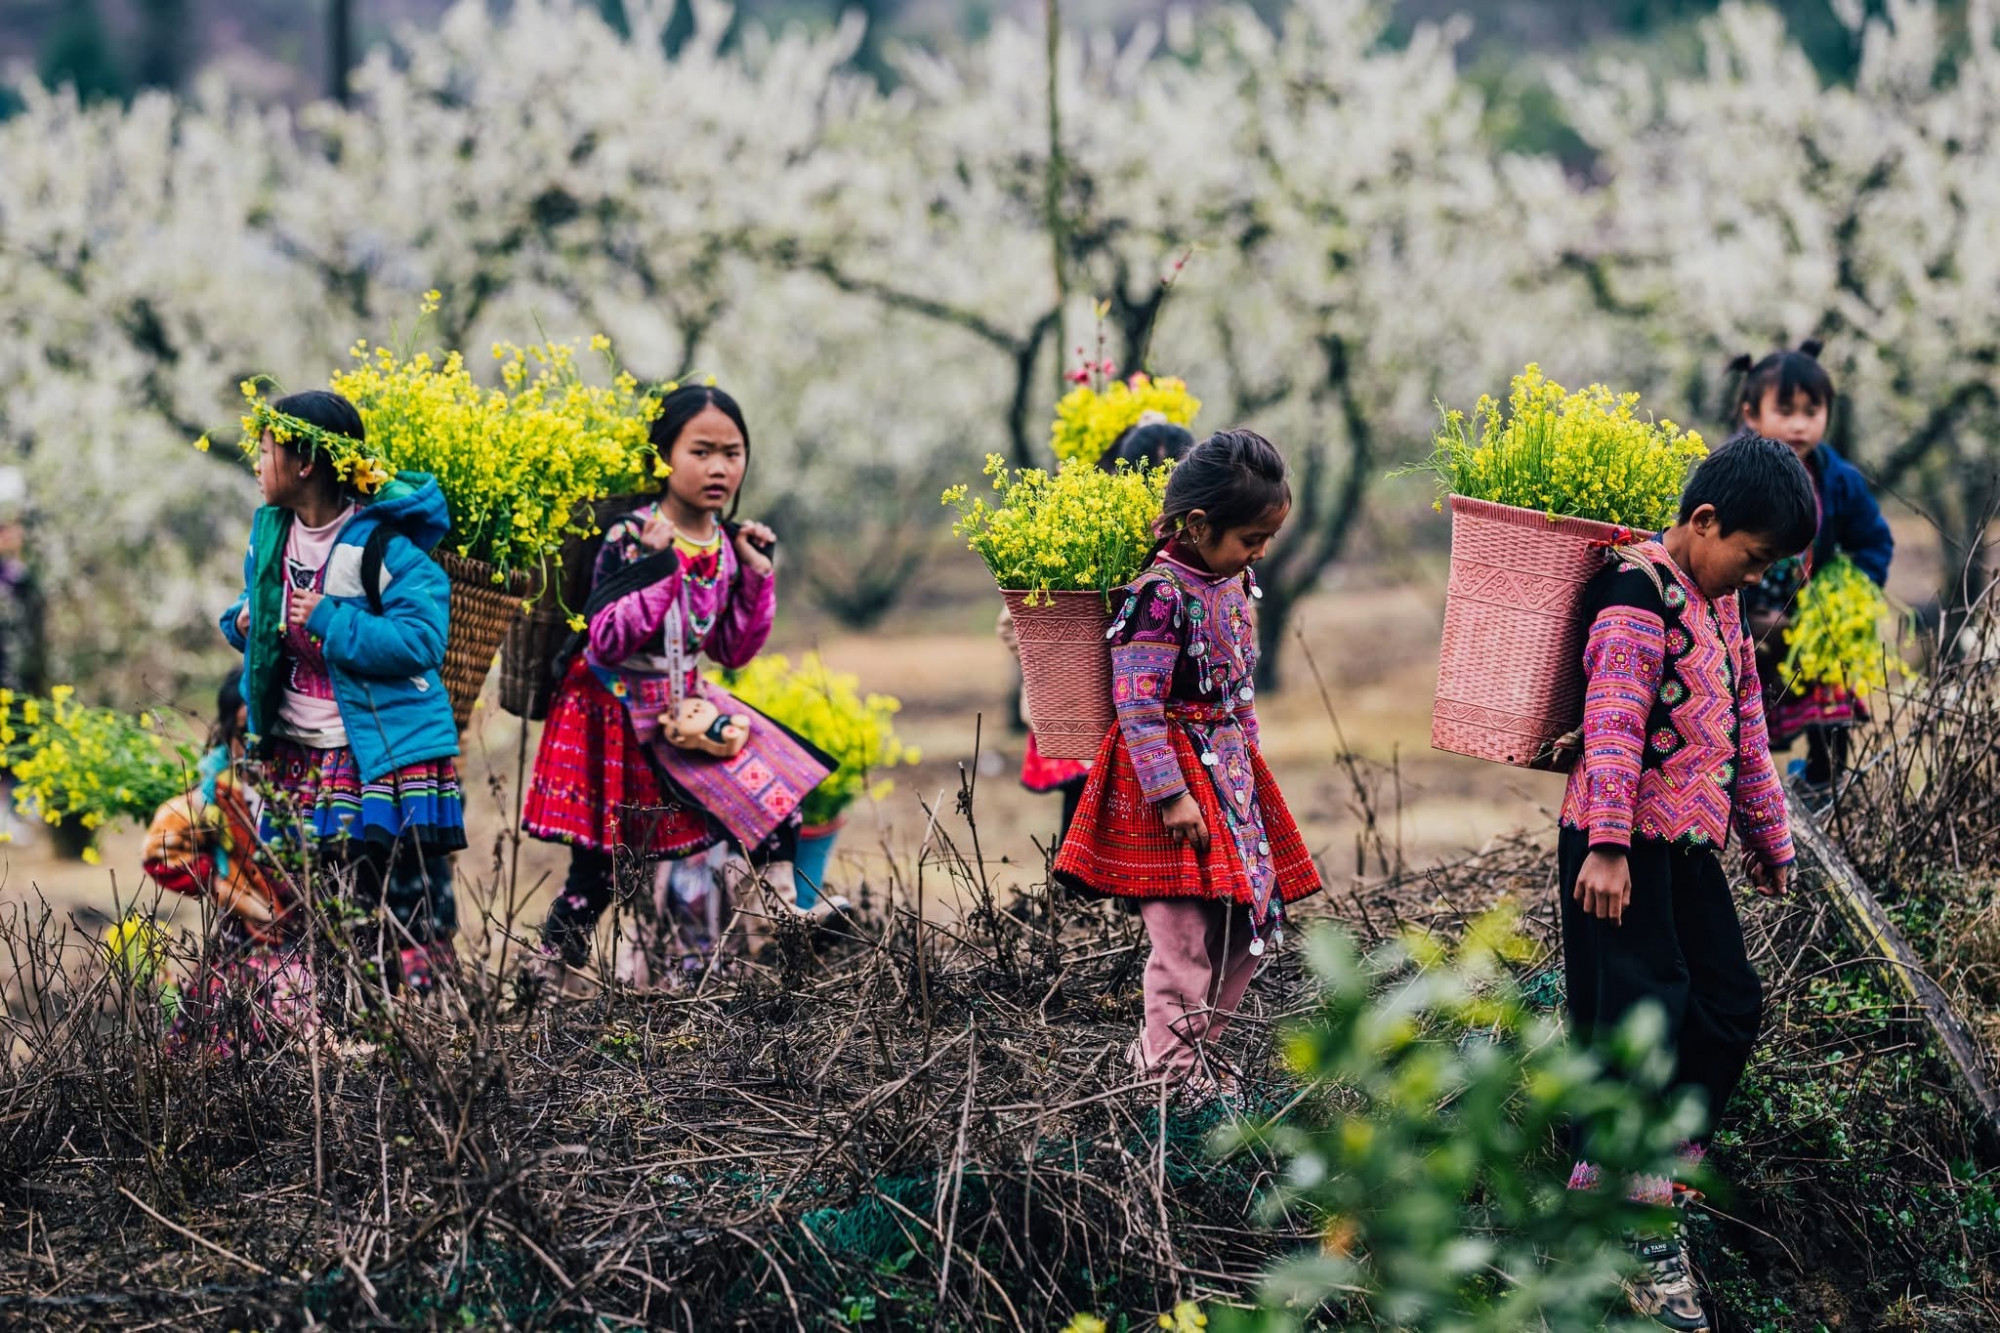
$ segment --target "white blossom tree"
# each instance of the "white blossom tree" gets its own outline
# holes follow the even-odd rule
[[[1859,2],[1835,6],[1859,36],[1861,57],[1853,85],[1825,86],[1769,9],[1730,4],[1703,28],[1703,68],[1691,77],[1666,80],[1633,63],[1570,80],[1571,118],[1600,155],[1607,184],[1591,198],[1597,213],[1572,250],[1571,264],[1588,278],[1602,307],[1645,335],[1647,368],[1695,411],[1722,412],[1722,370],[1729,357],[1820,337],[1840,396],[1833,441],[1884,489],[1902,495],[1937,521],[1947,544],[1947,606],[1984,586],[1986,527],[2000,498],[1994,479],[2000,460],[2000,59],[1991,0],[1972,0],[1952,19],[1932,0],[1893,0],[1879,16],[1866,17]]]

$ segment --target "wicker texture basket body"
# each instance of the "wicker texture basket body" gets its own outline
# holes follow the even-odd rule
[[[1108,730],[1116,722],[1111,690],[1111,659],[1106,635],[1111,619],[1103,596],[1095,592],[1058,591],[1037,597],[1037,604],[1029,605],[1029,592],[1003,591],[1018,639],[1027,711],[1040,753],[1048,758],[1094,759]]]
[[[1605,565],[1607,548],[1631,534],[1612,525],[1581,519],[1550,519],[1540,512],[1454,496],[1451,562],[1432,729],[1433,748],[1515,766],[1554,770],[1564,767],[1569,753],[1558,753],[1556,744],[1581,723],[1583,682],[1581,658],[1586,629],[1576,615],[1584,586]]]
[[[593,535],[569,537],[561,549],[558,588],[544,593],[507,633],[501,644],[499,703],[503,710],[528,720],[544,720],[558,680],[550,665],[572,634],[568,617],[582,611],[588,599],[604,529],[635,507],[643,497],[624,495],[600,499],[587,505]]]
[[[439,551],[433,557],[451,579],[450,620],[445,659],[441,675],[452,704],[455,723],[463,731],[503,638],[522,620],[523,601],[532,588],[532,577],[522,572],[507,576],[506,582],[495,584],[491,564]]]

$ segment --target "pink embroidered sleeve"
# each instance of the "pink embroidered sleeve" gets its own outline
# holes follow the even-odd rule
[[[1177,593],[1163,579],[1142,583],[1119,620],[1125,625],[1112,649],[1113,698],[1118,720],[1141,787],[1148,800],[1157,804],[1182,795],[1188,787],[1170,738],[1165,712],[1175,667],[1180,657],[1185,619]]]
[[[1768,868],[1792,864],[1795,855],[1782,787],[1770,750],[1754,643],[1746,633],[1737,637],[1738,768],[1734,815],[1735,824],[1745,843]]]
[[[623,597],[598,611],[588,625],[589,647],[595,660],[612,665],[658,644],[665,617],[680,595],[681,572],[677,564],[673,574]],[[637,542],[637,525],[630,520],[622,520],[607,529],[595,573],[597,581],[647,554]]]
[[[708,656],[720,666],[731,668],[746,666],[764,647],[773,628],[775,617],[775,579],[773,575],[754,573],[738,565],[736,571],[728,606],[710,634],[705,647]]]
[[[1592,623],[1584,654],[1586,680],[1581,758],[1581,808],[1573,816],[1589,835],[1591,845],[1630,846],[1648,723],[1662,681],[1665,644],[1665,625],[1658,615],[1632,606],[1616,605],[1605,608]]]

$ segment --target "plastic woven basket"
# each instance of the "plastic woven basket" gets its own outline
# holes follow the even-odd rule
[[[1520,767],[1561,771],[1574,754],[1557,744],[1581,725],[1583,683],[1581,657],[1586,630],[1576,614],[1584,587],[1605,564],[1609,547],[1632,538],[1630,531],[1590,520],[1549,518],[1541,512],[1453,496],[1451,563],[1432,728],[1433,748]]]
[[[1018,639],[1027,711],[1040,754],[1048,758],[1095,759],[1106,733],[1116,723],[1111,693],[1111,662],[1106,634],[1111,618],[1103,596],[1095,592],[1060,591],[1042,595],[1030,606],[1028,591],[1003,591]]]
[[[464,729],[504,636],[522,620],[522,606],[532,586],[530,575],[519,573],[508,576],[504,583],[493,582],[493,565],[440,551],[433,556],[450,578],[450,621],[445,660],[441,673],[459,730]]]

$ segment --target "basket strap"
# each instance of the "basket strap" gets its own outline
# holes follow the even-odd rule
[[[1663,578],[1656,563],[1644,555],[1637,544],[1611,546],[1607,552],[1610,559],[1626,567],[1643,573],[1652,584],[1657,594],[1664,598],[1665,592]]]

